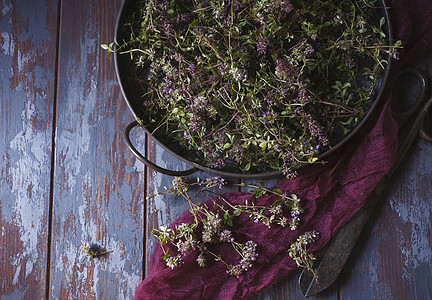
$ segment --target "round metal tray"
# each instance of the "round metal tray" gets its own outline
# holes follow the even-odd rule
[[[117,79],[118,79],[122,93],[135,119],[125,128],[124,135],[127,144],[132,153],[143,163],[154,170],[167,175],[176,176],[186,176],[200,170],[205,171],[221,176],[238,178],[261,179],[279,177],[283,176],[282,171],[271,171],[260,173],[242,173],[230,170],[221,170],[210,168],[187,158],[187,153],[174,143],[165,137],[153,135],[147,127],[141,124],[136,120],[142,120],[144,113],[144,108],[142,104],[142,88],[138,79],[146,76],[142,70],[138,70],[129,55],[122,55],[115,52],[114,56]],[[168,170],[157,165],[145,158],[134,146],[131,141],[129,136],[132,129],[139,126],[159,145],[170,154],[191,166],[192,168],[182,171]],[[374,97],[371,101],[368,111],[361,121],[348,133],[332,142],[332,145],[317,156],[319,160],[329,156],[350,140],[367,121],[372,113],[376,108],[380,98],[382,97],[388,78],[391,61],[391,57],[385,57],[388,62],[382,76],[378,81],[376,85],[376,91]],[[117,18],[115,39],[118,41],[127,40],[130,36],[130,32],[126,31],[123,25],[132,12],[136,11],[139,0],[125,0],[122,5]],[[390,18],[384,0],[379,0],[379,13],[386,18],[385,32],[388,41],[392,41],[392,34]]]

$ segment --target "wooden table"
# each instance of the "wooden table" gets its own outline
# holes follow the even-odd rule
[[[120,0],[2,0],[0,7],[0,92],[2,103],[0,110],[1,141],[0,146],[0,299],[130,299],[147,271],[147,261],[156,243],[150,233],[153,228],[171,223],[186,208],[185,203],[160,196],[146,203],[145,196],[168,186],[173,178],[146,169],[128,150],[122,136],[123,130],[133,118],[121,94],[115,75],[113,57],[108,59],[99,44],[112,42]],[[386,191],[337,283],[316,299],[430,299],[432,295],[432,201],[432,146],[418,138]],[[144,138],[139,130],[134,130],[132,140],[150,159],[167,168],[182,169],[187,167]],[[267,289],[255,299],[301,299],[302,295],[297,284],[297,271]],[[99,259],[85,260],[79,249],[82,241],[94,242],[113,252]],[[422,58],[418,65],[432,78],[432,54]]]

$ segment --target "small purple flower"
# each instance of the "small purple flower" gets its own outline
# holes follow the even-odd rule
[[[180,256],[170,256],[166,261],[166,265],[172,269],[173,269],[178,266],[182,263]]]
[[[278,206],[274,206],[269,209],[269,212],[272,214],[280,214],[282,211],[282,206],[280,205],[276,205]]]
[[[234,242],[234,237],[233,239],[232,232],[229,230],[223,230],[220,234],[220,241],[223,242],[227,242],[229,243]]]
[[[274,123],[277,119],[277,115],[274,111],[270,110],[269,110],[265,112],[262,117],[262,122],[265,124],[269,124]]]
[[[287,218],[285,217],[283,217],[279,219],[277,223],[282,227],[283,227],[287,226],[289,222]]]
[[[259,38],[258,41],[257,46],[257,50],[259,54],[264,55],[267,53],[267,48],[268,40],[264,38]]]
[[[293,216],[289,222],[290,228],[292,230],[296,230],[299,224],[300,220],[301,219],[297,216]]]
[[[207,178],[205,183],[207,187],[216,187],[220,189],[222,189],[226,184],[226,182],[224,178],[216,176],[216,177]]]

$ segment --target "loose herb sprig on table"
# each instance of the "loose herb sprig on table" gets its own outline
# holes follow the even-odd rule
[[[278,0],[183,0],[144,0],[124,28],[131,31],[129,40],[116,41],[102,47],[108,51],[130,54],[138,67],[148,70],[148,79],[144,81],[143,104],[148,109],[144,118],[156,136],[160,130],[177,140],[182,147],[189,149],[196,160],[216,169],[233,166],[242,172],[261,171],[271,168],[283,171],[288,177],[294,175],[293,169],[303,163],[316,162],[316,157],[323,149],[332,146],[332,138],[340,132],[345,133],[351,130],[365,114],[379,77],[387,62],[386,54],[396,58],[400,42],[389,45],[384,32],[385,18],[379,16],[376,0],[354,1],[350,0],[310,1]]]
[[[149,198],[162,194],[170,194],[182,197],[188,201],[194,222],[181,224],[171,228],[162,225],[159,229],[153,230],[153,234],[159,241],[164,254],[162,258],[171,269],[183,264],[183,257],[198,249],[196,262],[201,267],[206,267],[209,257],[226,265],[227,273],[238,277],[252,267],[259,254],[258,250],[259,246],[252,240],[240,242],[230,228],[235,228],[235,219],[243,215],[247,215],[257,223],[261,223],[270,229],[275,226],[289,226],[291,230],[295,230],[300,222],[300,215],[304,212],[300,205],[300,199],[294,194],[287,194],[278,189],[266,189],[263,184],[255,185],[240,184],[245,187],[250,188],[252,193],[257,197],[274,195],[277,199],[269,206],[261,206],[252,201],[247,201],[243,204],[232,204],[222,196],[218,195],[220,204],[214,202],[214,206],[211,210],[207,205],[197,200],[196,196],[203,195],[207,198],[216,196],[215,188],[222,188],[226,183],[224,179],[217,177],[200,180],[198,177],[196,182],[189,183],[186,178],[178,177],[174,179],[171,187]],[[290,245],[289,254],[299,266],[305,267],[313,272],[312,255],[307,252],[305,243],[297,241]],[[237,264],[227,263],[222,255],[214,252],[211,245],[226,243],[231,245],[239,255]],[[317,232],[306,233],[312,236],[316,239],[307,239],[308,244],[314,241],[319,237]],[[289,210],[289,218],[286,211]],[[199,189],[194,191],[194,187]]]
[[[95,244],[90,244],[89,242],[83,241],[80,247],[81,251],[81,254],[86,255],[88,258],[93,259],[93,258],[102,256],[110,253],[114,251],[105,251],[99,246]]]

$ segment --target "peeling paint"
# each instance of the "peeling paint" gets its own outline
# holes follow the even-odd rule
[[[431,218],[432,220],[432,211],[431,207],[432,199],[432,181],[429,179],[432,178],[432,166],[423,163],[423,158],[432,157],[432,146],[421,140],[416,149],[416,155],[412,156],[413,162],[404,174],[402,186],[398,186],[390,200],[390,205],[393,211],[395,211],[403,223],[410,227],[410,235],[404,234],[400,236],[399,246],[403,255],[404,263],[404,270],[403,277],[407,282],[411,281],[412,271],[426,264],[432,267],[432,246],[430,242],[430,233],[432,229]],[[412,168],[412,166],[421,166],[418,168]],[[418,160],[420,157],[422,161]]]
[[[430,265],[432,261],[432,253],[428,235],[431,229],[431,222],[430,224],[431,214],[430,203],[427,203],[416,195],[415,190],[412,190],[412,196],[409,203],[404,199],[392,199],[391,203],[392,209],[396,211],[403,222],[411,224],[411,236],[401,236],[400,246],[402,254],[404,255],[404,261],[405,265],[404,270],[404,279],[408,281],[412,270],[425,263]],[[411,185],[408,185],[404,188],[407,188]]]
[[[382,262],[382,258],[377,252],[373,252],[371,256],[367,260],[367,280],[363,282],[363,288],[366,293],[372,293],[374,299],[392,299],[391,290],[386,279],[383,276],[381,269],[382,264],[376,262]]]
[[[125,287],[123,293],[119,293],[117,299],[129,299],[130,295],[133,295],[137,287],[141,281],[141,272],[137,272],[135,264],[137,263],[131,261],[127,259],[128,254],[124,246],[121,241],[110,239],[108,244],[107,249],[113,251],[109,256],[109,264],[108,266],[111,272],[115,274],[122,274],[119,277],[119,285]]]
[[[19,224],[21,233],[20,238],[24,246],[21,258],[27,257],[29,262],[33,265],[38,259],[38,252],[36,251],[38,243],[38,239],[41,229],[45,227],[44,221],[45,210],[49,192],[49,187],[46,182],[41,184],[41,178],[49,178],[49,170],[41,170],[41,165],[49,165],[49,159],[47,145],[41,146],[40,141],[47,141],[49,136],[44,132],[35,132],[30,122],[36,115],[34,104],[30,102],[26,102],[25,108],[22,114],[22,118],[24,122],[23,129],[13,139],[10,144],[10,157],[14,159],[9,170],[12,181],[11,194],[15,196],[17,200],[12,208],[13,212],[10,216],[14,223]],[[33,146],[35,140],[38,145]],[[29,189],[31,192],[31,197],[29,194]],[[45,202],[40,200],[45,198]]]
[[[20,2],[0,1],[0,26],[1,30],[0,45],[0,84],[2,103],[0,110],[1,128],[2,126],[0,148],[2,155],[1,161],[0,196],[0,222],[4,239],[14,245],[1,252],[10,258],[4,262],[2,278],[5,274],[12,285],[0,293],[2,299],[40,298],[45,288],[44,282],[46,266],[46,248],[48,225],[48,214],[47,209],[49,200],[50,182],[52,123],[52,102],[55,60],[51,60],[55,45],[52,40],[56,35],[51,35],[45,17],[50,12],[45,1],[37,1],[37,5]],[[31,296],[26,292],[31,291]]]
[[[12,285],[17,285],[18,281],[18,279],[21,269],[22,265],[18,265],[17,269],[16,269],[14,277],[12,283]]]
[[[120,114],[116,98],[112,104],[112,93],[117,85],[116,81],[100,74],[101,68],[99,57],[100,47],[100,28],[98,28],[97,18],[100,8],[92,2],[83,2],[82,7],[66,2],[61,9],[74,11],[62,18],[62,36],[69,36],[62,40],[60,51],[63,59],[60,65],[59,91],[58,116],[56,143],[56,183],[54,189],[54,228],[58,229],[54,235],[55,252],[51,272],[51,297],[59,297],[95,299],[130,299],[141,279],[141,265],[131,262],[135,258],[142,259],[143,249],[135,249],[137,241],[142,238],[143,223],[143,204],[133,198],[136,189],[145,187],[143,178],[137,171],[123,163],[128,154],[120,152],[119,143],[123,143],[118,126],[119,119],[124,118],[124,114]],[[103,257],[79,263],[84,258],[78,254],[82,240],[95,243],[113,252]],[[76,21],[73,16],[78,11],[84,13],[79,17],[86,24],[79,28],[72,28],[66,25]],[[65,221],[70,214],[75,216],[75,229],[65,228]]]
[[[5,54],[6,55],[13,55],[15,50],[15,42],[9,32],[1,32],[1,41],[0,39],[1,45],[1,53]]]
[[[5,0],[3,0],[1,4],[2,10],[1,8],[1,13],[2,17],[6,16],[11,11],[12,7],[12,3],[9,2],[5,3]]]

